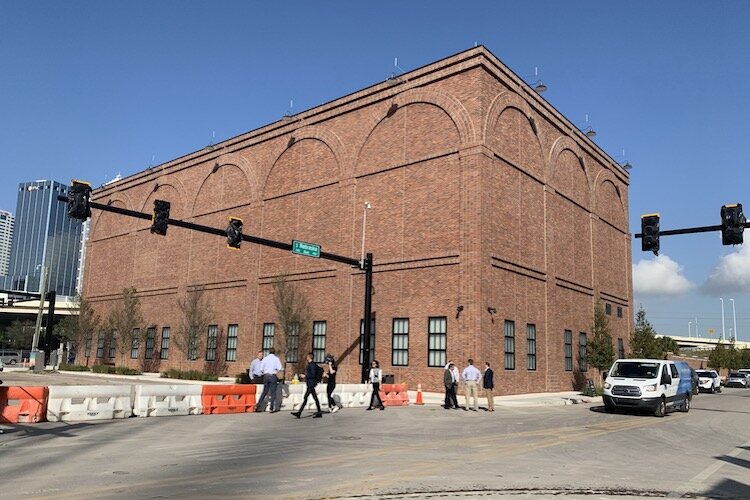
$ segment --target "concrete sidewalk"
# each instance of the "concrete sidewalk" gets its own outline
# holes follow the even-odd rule
[[[564,392],[536,393],[496,396],[494,398],[495,407],[528,407],[558,405],[567,405],[584,403],[593,403],[600,399],[583,396],[581,392],[577,391],[566,391]],[[423,401],[426,406],[442,406],[444,403],[444,393],[423,392],[422,397]],[[413,406],[417,398],[417,391],[409,390],[409,400]],[[486,407],[487,401],[485,397],[481,396],[477,399],[480,407]],[[464,406],[465,402],[465,398],[463,394],[459,394],[457,397],[459,405]]]

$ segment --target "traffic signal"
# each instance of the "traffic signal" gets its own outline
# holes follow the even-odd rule
[[[91,215],[91,211],[89,203],[90,194],[92,190],[90,184],[82,181],[73,180],[68,190],[68,217],[82,221],[87,220]]]
[[[152,225],[150,231],[153,233],[161,235],[166,235],[168,226],[168,221],[170,213],[170,203],[162,200],[155,200],[152,218]]]
[[[738,203],[731,205],[724,205],[721,209],[721,221],[722,245],[735,245],[743,243],[743,236],[744,226],[746,219],[742,211],[742,204]]]
[[[229,224],[226,229],[227,239],[227,246],[231,248],[239,249],[241,244],[242,238],[242,229],[243,223],[241,219],[234,217],[229,217]]]
[[[660,246],[659,239],[659,228],[660,214],[647,214],[641,216],[641,231],[642,251],[652,251],[656,256],[658,254]]]

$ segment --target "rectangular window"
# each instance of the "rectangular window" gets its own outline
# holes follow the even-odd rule
[[[113,331],[111,335],[111,340],[109,348],[109,357],[110,359],[114,359],[116,355],[117,345],[117,331]]]
[[[408,366],[409,332],[409,322],[408,318],[394,318],[393,321],[392,344],[392,366]]]
[[[327,325],[325,321],[313,321],[313,336],[312,349],[314,362],[321,363],[325,361],[326,334]]]
[[[375,360],[375,331],[376,333],[375,324],[376,326],[375,319],[371,319],[370,336],[370,358],[367,364],[369,365],[371,361]],[[359,356],[359,360],[360,366],[363,362],[364,342],[364,321],[362,318],[360,321],[360,337]]]
[[[618,318],[622,318],[623,316],[623,308],[620,306],[618,306],[617,309],[617,316]]]
[[[536,328],[534,324],[527,324],[527,366],[528,370],[536,370]]]
[[[618,338],[617,344],[618,346],[618,359],[625,359],[625,353],[624,342],[622,338]]]
[[[155,327],[149,327],[147,330],[146,344],[145,349],[145,359],[153,359],[155,343],[155,339],[156,329]]]
[[[216,357],[218,334],[218,325],[208,325],[207,340],[206,354],[205,361],[216,361]]]
[[[168,359],[169,352],[169,348],[171,329],[170,327],[163,327],[162,330],[161,344],[160,351],[159,355],[160,359],[164,360]]]
[[[514,321],[509,320],[505,320],[504,329],[504,348],[505,354],[504,358],[506,370],[515,370],[515,326]]]
[[[581,372],[587,371],[587,359],[586,355],[587,345],[587,334],[583,332],[580,332],[579,339],[579,368]]]
[[[446,363],[447,341],[447,317],[430,317],[428,320],[428,366],[433,367],[444,367]]]
[[[93,334],[91,334],[86,337],[84,357],[88,359],[91,355],[93,338]]]
[[[238,339],[238,324],[229,324],[228,327],[227,332],[226,361],[236,361],[236,355]]]
[[[612,304],[608,303],[606,303],[605,306],[605,311],[606,315],[611,315],[612,313]]]
[[[288,325],[288,329],[286,345],[287,349],[286,356],[286,361],[290,363],[297,363],[299,360],[299,339],[300,331],[298,322]]]
[[[96,357],[99,358],[103,358],[104,356],[105,338],[105,334],[104,332],[100,332],[98,336],[97,342],[97,346]]]
[[[266,323],[263,325],[262,348],[264,356],[268,355],[271,348],[273,348],[274,343],[275,329],[275,323]]]
[[[564,349],[565,367],[565,371],[573,371],[573,354],[572,335],[572,331],[568,330],[564,330]]]
[[[131,359],[138,359],[139,355],[140,328],[134,328],[132,332],[131,339]]]

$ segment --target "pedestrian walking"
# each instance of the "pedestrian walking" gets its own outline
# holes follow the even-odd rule
[[[263,358],[260,366],[263,376],[263,391],[255,407],[255,411],[259,412],[263,411],[264,403],[266,398],[270,397],[269,409],[269,413],[274,413],[280,411],[281,402],[277,402],[278,373],[282,371],[283,369],[280,359],[275,354],[275,349],[271,348],[268,355]]]
[[[373,410],[377,406],[381,410],[385,409],[379,394],[382,377],[382,371],[379,366],[379,362],[375,359],[371,364],[368,379],[368,383],[372,384],[372,392],[370,404],[367,410]],[[375,405],[376,398],[378,404]]]
[[[259,350],[256,355],[256,357],[252,360],[249,368],[248,375],[250,379],[250,383],[257,384],[263,383],[263,373],[261,367],[263,356],[263,351]]]
[[[314,358],[312,353],[308,353],[306,357],[307,363],[306,371],[303,377],[306,383],[306,389],[301,406],[297,412],[292,412],[292,415],[299,419],[303,410],[306,406],[308,398],[311,394],[316,406],[316,411],[312,418],[322,418],[322,413],[320,403],[316,391],[316,387],[322,378],[323,369],[313,361]]]
[[[445,388],[445,394],[444,409],[460,409],[457,401],[456,392],[457,381],[454,377],[453,369],[455,365],[450,361],[446,366],[443,375],[443,380]]]
[[[337,366],[333,355],[329,353],[326,355],[323,375],[323,379],[326,383],[326,390],[329,412],[334,413],[342,407],[338,404],[333,397],[333,392],[336,386],[336,380]]]
[[[478,408],[478,384],[482,377],[481,373],[473,364],[473,359],[468,359],[468,366],[462,371],[462,378],[465,389],[466,409],[468,410],[470,406],[470,398],[473,399],[473,405],[471,409],[476,412]]]
[[[494,373],[490,366],[490,362],[485,362],[485,369],[483,375],[483,387],[485,395],[487,399],[487,411],[494,412],[494,398],[493,394],[494,384]]]

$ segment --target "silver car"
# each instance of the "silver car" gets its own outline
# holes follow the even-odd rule
[[[733,372],[727,378],[725,384],[726,387],[731,387],[735,386],[744,388],[748,388],[748,377],[745,373]]]

